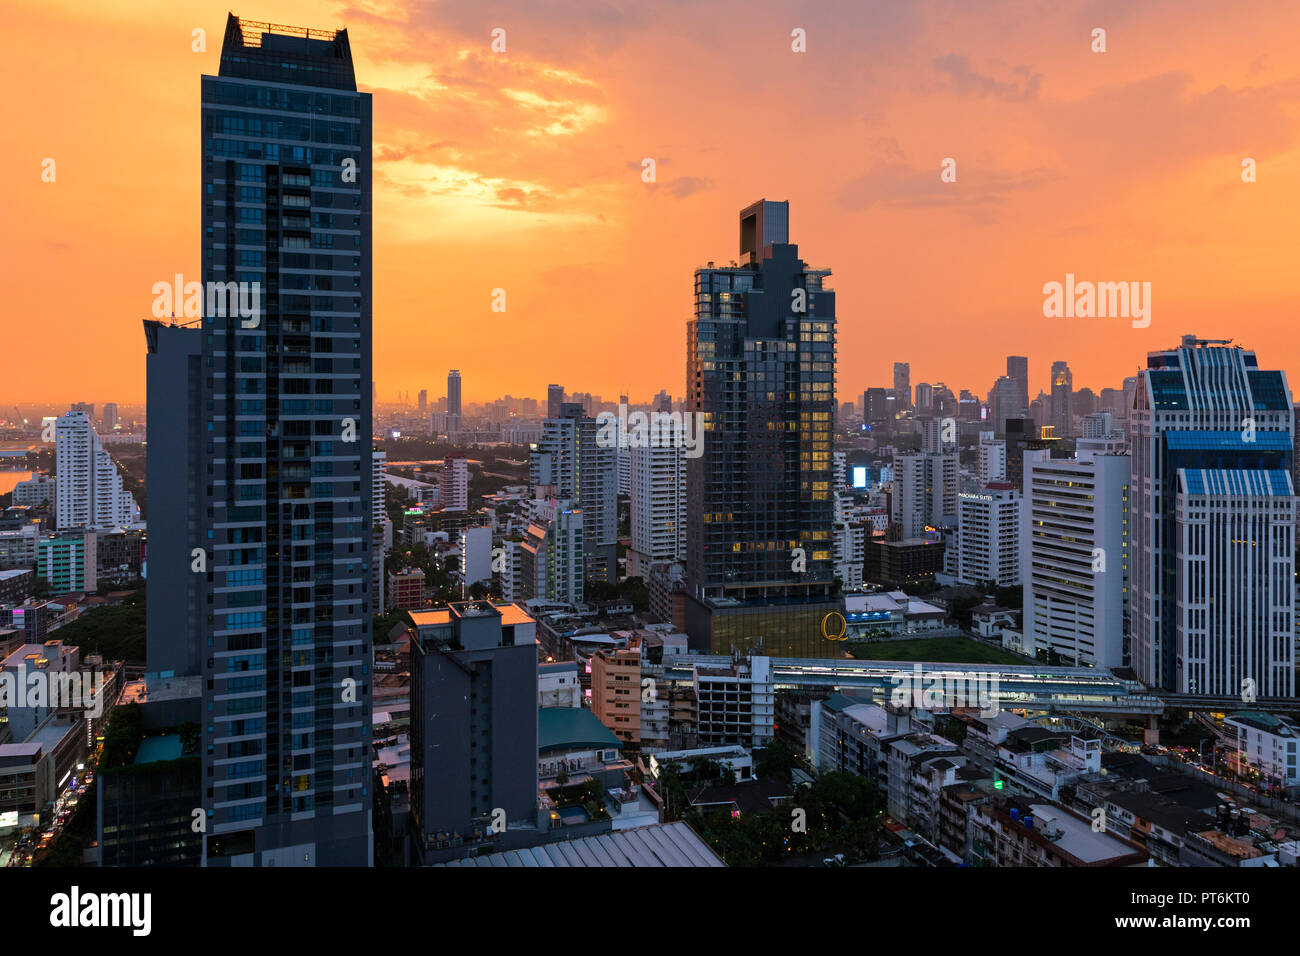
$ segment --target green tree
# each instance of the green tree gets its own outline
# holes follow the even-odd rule
[[[755,769],[756,775],[760,778],[772,778],[791,783],[793,771],[799,764],[798,755],[783,740],[773,739],[763,751]]]

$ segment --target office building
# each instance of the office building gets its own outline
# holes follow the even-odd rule
[[[103,408],[101,425],[106,433],[111,433],[116,429],[119,422],[118,403],[109,402],[104,404]]]
[[[449,439],[455,440],[454,436],[461,430],[462,422],[461,379],[459,370],[451,370],[448,375],[447,382],[447,430]]]
[[[1022,631],[1026,645],[1052,651],[1062,664],[1111,668],[1126,666],[1129,581],[1129,496],[1130,462],[1127,455],[1093,450],[1083,439],[1075,458],[1053,460],[1046,448],[1027,452],[1024,466],[1025,532],[1021,571],[1023,590]]]
[[[1022,417],[1028,413],[1029,403],[1029,386],[1028,359],[1024,356],[1006,356],[1006,376],[1015,381],[1017,386],[1015,400],[1018,407],[1010,407],[1006,409],[1007,417]]]
[[[895,362],[893,366],[893,392],[899,409],[910,409],[912,405],[912,397],[910,381],[910,363],[904,362]]]
[[[866,425],[873,427],[894,422],[899,407],[901,403],[897,397],[896,392],[888,389],[872,387],[865,391],[863,397],[863,420]]]
[[[1019,392],[1019,383],[1008,375],[997,378],[989,394],[990,424],[996,434],[1004,434],[1006,430],[1007,419],[1017,418],[1023,415],[1022,404]]]
[[[202,859],[208,866],[366,866],[372,862],[371,705],[372,540],[371,97],[357,91],[348,33],[243,21],[228,17],[218,76],[202,76],[202,271],[204,280],[250,290],[255,314],[214,309],[202,319],[203,429],[198,491],[199,545],[207,552],[199,615],[205,715],[201,750],[207,830]]]
[[[1052,414],[1051,421],[1057,437],[1070,437],[1073,433],[1072,417],[1073,413],[1072,382],[1072,374],[1066,362],[1058,361],[1053,363],[1051,371],[1051,396]]]
[[[819,630],[823,617],[840,604],[834,597],[832,461],[836,346],[835,293],[823,286],[829,270],[812,268],[799,258],[798,246],[789,242],[789,203],[762,200],[740,211],[740,265],[695,270],[696,317],[688,324],[687,409],[704,418],[702,453],[687,462],[689,592],[686,627],[694,648],[747,651],[763,639],[765,653],[782,656],[821,656],[832,652]]]
[[[1007,481],[1014,487],[1023,489],[1024,463],[1025,452],[1054,448],[1057,441],[1051,426],[1040,428],[1032,418],[1014,418],[1007,420],[1005,430],[1007,473]]]
[[[1284,372],[1260,368],[1253,350],[1185,334],[1179,347],[1150,353],[1138,387],[1131,420],[1132,666],[1143,682],[1179,693],[1237,697],[1252,691],[1260,698],[1295,695],[1294,568],[1295,500],[1292,482],[1293,449],[1291,397]]]
[[[565,392],[563,386],[556,384],[549,384],[547,392],[547,412],[546,417],[550,419],[560,418],[561,407],[565,400]]]

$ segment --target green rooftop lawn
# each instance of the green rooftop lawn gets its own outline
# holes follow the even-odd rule
[[[867,660],[1005,664],[1024,664],[1023,659],[1009,652],[983,644],[970,638],[958,636],[889,641],[855,642],[847,645],[853,658]]]

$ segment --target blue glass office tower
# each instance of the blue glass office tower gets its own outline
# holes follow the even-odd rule
[[[1130,553],[1132,557],[1132,666],[1144,683],[1179,693],[1262,700],[1295,694],[1294,557],[1296,500],[1292,483],[1293,423],[1291,397],[1283,371],[1260,369],[1254,352],[1223,342],[1186,335],[1178,348],[1149,353],[1147,368],[1140,375],[1131,416]]]
[[[812,268],[799,258],[798,246],[789,242],[789,203],[760,200],[740,212],[740,264],[721,268],[710,265],[695,272],[695,318],[688,323],[687,409],[703,417],[702,455],[687,460],[687,630],[694,647],[715,653],[759,651],[778,656],[830,656],[842,654],[842,645],[821,635],[821,624],[829,612],[840,609],[832,557],[836,334],[835,293],[823,286],[829,271]]]
[[[245,21],[229,17],[217,76],[202,76],[202,268],[204,282],[260,284],[260,316],[205,314],[202,325],[202,452],[198,499],[206,562],[201,650],[204,685],[202,745],[204,807],[208,812],[204,864],[266,866],[367,865],[372,861],[371,830],[371,369],[371,97],[356,88],[347,31],[320,31]]]

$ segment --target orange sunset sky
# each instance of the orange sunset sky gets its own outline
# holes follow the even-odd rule
[[[1031,393],[1045,386],[1051,361],[1069,360],[1077,387],[1117,386],[1153,349],[1174,345],[1183,332],[1234,340],[1258,351],[1261,364],[1300,374],[1296,284],[1300,195],[1300,3],[1263,1],[1240,5],[1194,0],[1022,2],[835,0],[799,3],[495,0],[242,0],[233,12],[248,19],[349,31],[360,88],[374,94],[374,372],[382,402],[421,388],[441,397],[448,368],[460,368],[467,402],[508,394],[544,397],[546,384],[645,401],[661,387],[681,396],[693,269],[737,257],[737,210],[759,197],[791,201],[791,238],[838,292],[840,400],[856,400],[867,385],[889,385],[894,360],[911,361],[913,378],[986,393],[1010,352],[1030,356]],[[199,277],[199,74],[216,73],[227,5],[179,0],[20,0],[6,4],[0,167],[5,187],[0,244],[5,358],[0,401],[142,401],[145,337],[155,281]],[[1136,330],[1126,318],[1044,319],[1042,286],[1070,272],[1080,279],[1152,282],[1152,325]],[[957,183],[939,181],[944,157],[957,160]],[[1242,183],[1242,158],[1256,159],[1258,182]],[[507,289],[507,313],[489,310],[495,287]],[[657,183],[642,183],[641,160],[657,160]],[[506,29],[507,53],[490,51],[494,27]],[[806,30],[807,53],[791,52],[792,29]],[[41,182],[42,159],[56,160],[56,182]],[[1106,29],[1107,53],[1091,52],[1096,27]],[[191,51],[195,28],[206,29],[207,52]]]

